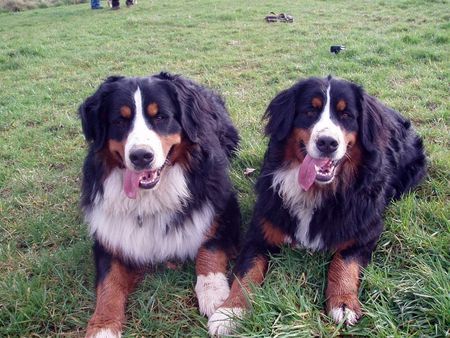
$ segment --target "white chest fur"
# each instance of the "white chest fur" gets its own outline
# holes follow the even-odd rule
[[[292,217],[297,218],[297,228],[295,232],[295,240],[302,246],[314,250],[322,249],[323,245],[320,235],[316,236],[313,241],[309,241],[309,233],[310,223],[316,207],[320,205],[322,201],[322,197],[321,194],[310,194],[303,190],[298,183],[298,178],[299,166],[297,165],[292,167],[284,168],[277,170],[273,175],[273,181],[272,186],[275,191],[277,191],[282,200],[284,205],[289,211]]]
[[[196,210],[188,217],[183,225],[175,227],[170,225],[171,220],[176,212],[182,210],[183,205],[189,200],[190,196],[183,170],[179,165],[168,168],[164,169],[158,186],[151,190],[140,190],[136,199],[127,198],[123,190],[122,170],[115,169],[104,182],[104,192],[103,197],[97,196],[93,206],[86,213],[86,221],[89,225],[91,235],[95,234],[96,238],[105,246],[120,253],[126,258],[138,263],[156,263],[174,258],[183,259],[194,258],[204,238],[205,233],[212,223],[214,215],[214,211],[210,202],[205,203],[200,209]]]

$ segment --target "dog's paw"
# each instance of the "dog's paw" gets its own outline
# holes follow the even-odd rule
[[[327,303],[327,307],[329,316],[337,323],[345,322],[346,325],[353,325],[357,323],[362,314],[361,308],[358,300],[357,295],[340,295],[338,296],[334,296],[329,299]]]
[[[121,338],[121,330],[122,326],[120,321],[102,317],[103,316],[98,316],[94,314],[94,315],[89,322],[86,334],[86,338]]]
[[[207,276],[203,275],[198,275],[195,290],[197,297],[199,306],[199,310],[201,314],[205,315],[209,318],[216,310],[228,297],[230,289],[226,276],[222,273],[218,272],[219,273],[209,273]]]
[[[336,323],[340,323],[345,320],[345,324],[349,325],[353,325],[357,323],[359,317],[356,312],[344,306],[343,306],[339,308],[334,308],[329,311],[329,316],[333,318],[333,319]]]
[[[120,338],[121,336],[121,332],[119,331],[107,328],[103,328],[99,329],[95,329],[89,330],[88,328],[88,333],[86,334],[86,338]]]
[[[244,309],[239,307],[227,308],[223,308],[221,307],[214,312],[208,321],[208,331],[211,336],[219,336],[228,335],[232,333],[237,326],[236,319],[242,318],[244,313]]]

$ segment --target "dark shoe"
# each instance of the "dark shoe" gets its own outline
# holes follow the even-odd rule
[[[288,22],[290,23],[294,21],[293,16],[285,13],[282,13],[278,15],[278,20],[281,22]]]
[[[277,16],[274,12],[270,12],[270,15],[267,15],[265,18],[266,21],[269,22],[274,22],[278,21],[278,14]]]
[[[129,7],[133,5],[134,4],[133,0],[126,0],[126,6]]]
[[[120,6],[114,6],[110,9],[115,10],[121,9],[120,8]]]
[[[270,12],[270,15],[266,16],[265,19],[268,22],[278,22],[276,21],[283,22],[289,22],[289,23],[293,22],[293,16],[285,13],[275,14],[274,12]]]

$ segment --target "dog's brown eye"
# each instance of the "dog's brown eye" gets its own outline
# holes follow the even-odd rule
[[[112,122],[112,124],[116,125],[117,126],[125,126],[127,124],[128,120],[123,118],[119,118],[121,119],[117,119]]]
[[[164,115],[159,114],[154,117],[154,118],[156,121],[160,121],[166,119],[166,116]]]

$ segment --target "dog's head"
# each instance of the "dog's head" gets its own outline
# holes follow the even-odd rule
[[[182,78],[161,74],[162,75],[143,78],[110,77],[99,87],[97,91],[82,104],[79,109],[84,134],[92,149],[99,156],[111,167],[119,167],[124,169],[124,189],[128,197],[135,198],[138,189],[152,189],[157,187],[164,168],[171,160],[171,155],[177,146],[184,142],[194,143],[197,141],[198,115],[197,110],[202,109],[202,102],[188,82]]]
[[[268,106],[265,116],[268,120],[266,127],[266,133],[276,142],[282,142],[286,144],[286,160],[295,160],[301,163],[299,174],[299,183],[306,191],[313,184],[326,185],[332,182],[339,173],[347,173],[340,169],[344,163],[350,165],[350,170],[355,170],[364,154],[376,157],[378,146],[383,136],[382,125],[379,112],[382,108],[378,101],[364,93],[361,87],[346,81],[329,77],[324,79],[312,78],[299,82],[292,87],[278,94]]]

